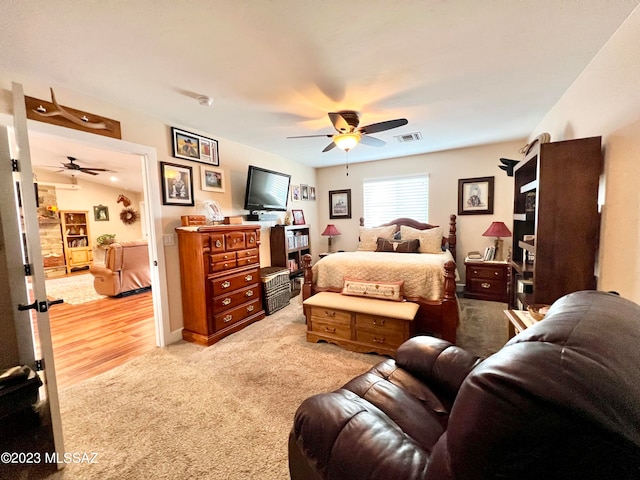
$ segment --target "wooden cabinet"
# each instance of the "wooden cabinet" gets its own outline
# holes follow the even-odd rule
[[[60,211],[62,237],[66,268],[68,274],[74,269],[87,268],[93,263],[93,252],[90,237],[88,211]]]
[[[310,254],[310,230],[308,225],[301,225],[285,226],[279,225],[271,228],[270,236],[271,266],[279,266],[288,268],[293,276],[302,274],[302,257],[306,254]]]
[[[508,302],[508,290],[507,286],[508,266],[507,262],[481,262],[465,260],[466,272],[466,278],[465,297],[474,299],[503,302]]]
[[[260,237],[260,227],[249,225],[219,226],[181,227],[175,229],[178,235],[183,313],[183,336],[185,340],[208,346],[254,322],[264,318],[265,314],[262,303],[259,253]]]
[[[521,309],[532,303],[552,303],[563,295],[576,291],[596,288],[595,270],[599,228],[598,193],[600,179],[603,169],[603,161],[600,136],[582,139],[536,144],[516,166],[514,174],[514,212],[509,303],[511,308]]]

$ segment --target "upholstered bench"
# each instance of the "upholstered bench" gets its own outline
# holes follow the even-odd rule
[[[307,340],[312,343],[322,340],[336,344],[346,349],[364,353],[372,352],[393,356],[397,347],[410,337],[414,331],[413,321],[419,308],[418,304],[410,302],[401,302],[343,295],[339,293],[321,292],[303,301],[303,307],[307,322]]]

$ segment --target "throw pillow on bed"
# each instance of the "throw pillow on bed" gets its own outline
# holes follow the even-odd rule
[[[344,278],[342,294],[347,295],[365,297],[377,299],[397,301],[403,301],[403,287],[404,281],[390,282],[391,281],[384,282],[370,281],[348,278]]]
[[[356,251],[376,251],[377,243],[377,238],[382,238],[392,240],[393,238],[396,227],[395,225],[389,225],[391,226],[369,228],[363,227],[359,227],[359,243]]]
[[[400,226],[401,239],[405,240],[418,239],[420,244],[419,249],[419,253],[443,253],[442,248],[442,244],[443,232],[441,227],[437,227],[426,230],[420,230],[406,226]]]
[[[419,253],[419,248],[420,242],[418,239],[398,241],[390,241],[386,239],[382,238],[378,238],[376,252],[386,252],[409,253]]]

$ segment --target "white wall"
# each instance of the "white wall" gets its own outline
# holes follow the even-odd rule
[[[617,291],[623,296],[640,304],[640,260],[638,255],[640,244],[640,190],[638,186],[640,179],[640,56],[637,49],[640,44],[640,7],[636,9],[536,128],[531,137],[543,132],[549,132],[553,141],[602,135],[605,162],[606,192],[601,224],[599,266],[599,289]]]
[[[527,142],[524,138],[520,141],[501,143],[366,163],[350,164],[348,177],[344,166],[318,169],[318,187],[319,217],[322,227],[328,223],[334,223],[342,235],[334,238],[333,249],[353,250],[357,247],[359,218],[363,215],[362,183],[364,179],[422,173],[429,173],[429,223],[443,226],[448,232],[449,216],[458,213],[458,179],[495,176],[494,215],[459,215],[457,221],[458,270],[462,281],[464,281],[464,258],[467,252],[473,250],[483,250],[487,246],[493,245],[493,239],[482,235],[493,221],[504,221],[509,227],[512,223],[513,195],[513,177],[508,177],[504,171],[498,168],[500,158],[522,159],[522,155],[518,151]],[[351,189],[352,219],[329,220],[329,190]],[[323,245],[326,251],[326,238]]]

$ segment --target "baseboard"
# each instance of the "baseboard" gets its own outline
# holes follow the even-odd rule
[[[183,340],[182,332],[182,328],[175,330],[170,333],[169,338],[167,344],[171,344],[179,342],[179,341]]]

